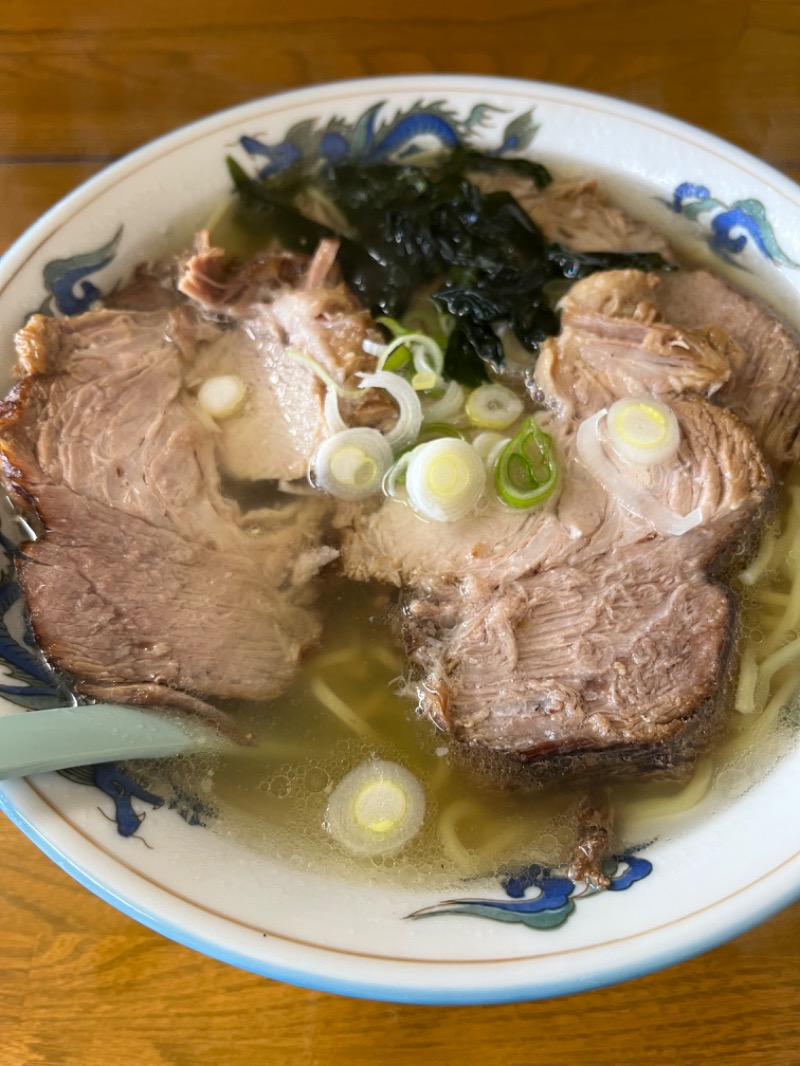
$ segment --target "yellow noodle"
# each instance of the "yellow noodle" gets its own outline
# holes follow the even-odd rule
[[[467,798],[463,798],[452,803],[443,810],[439,818],[439,834],[443,850],[450,861],[464,869],[468,869],[476,864],[476,855],[463,844],[459,836],[457,826],[459,822],[471,814],[480,813],[480,809],[475,801]]]
[[[770,651],[764,652],[763,648],[766,641],[772,639],[774,633],[782,626],[786,612],[774,606],[763,611],[753,623],[750,639],[754,646],[759,646],[759,658],[763,659]],[[790,633],[787,627],[782,640],[785,642]]]
[[[452,860],[460,863],[463,868],[485,865],[516,853],[531,839],[531,823],[529,819],[514,819],[499,833],[496,827],[496,819],[474,800],[467,798],[452,802],[442,813],[439,820],[439,833],[445,851]],[[484,830],[485,841],[468,848],[459,834],[459,823],[469,817],[475,825]]]
[[[758,697],[759,704],[758,713],[747,725],[733,730],[720,749],[718,755],[718,762],[723,765],[736,756],[747,753],[763,744],[783,708],[789,706],[798,689],[798,677],[790,676],[772,692],[764,692],[764,684],[759,688]]]
[[[486,844],[476,849],[477,857],[484,861],[504,856],[530,839],[530,825],[513,824],[508,826],[502,833],[492,835]]]
[[[796,693],[798,686],[797,678],[791,677],[784,681],[783,685],[778,689],[766,706],[762,715],[762,719],[766,719],[775,718],[782,708],[789,706],[792,701],[792,698]]]
[[[757,708],[757,694],[760,677],[754,649],[752,645],[746,645],[741,655],[739,675],[734,704],[735,710],[743,714],[753,714]]]
[[[723,766],[736,756],[743,755],[757,749],[763,749],[781,711],[790,704],[797,691],[797,678],[790,677],[776,690],[759,714],[744,727],[728,738],[718,753],[718,762]]]
[[[400,658],[390,649],[381,643],[377,643],[371,647],[370,651],[374,659],[386,666],[391,670],[399,673],[403,667]]]
[[[777,538],[773,529],[769,529],[764,536],[756,556],[748,566],[737,575],[740,582],[745,585],[755,585],[767,572],[770,566],[777,541]]]
[[[790,642],[767,656],[760,664],[761,679],[768,689],[775,674],[800,656],[800,637],[796,636]]]
[[[368,718],[382,710],[389,696],[382,688],[377,688],[371,695],[359,703],[359,714],[363,717]]]
[[[667,799],[657,798],[642,801],[631,805],[629,813],[626,818],[626,831],[630,832],[631,827],[641,823],[650,823],[654,820],[667,819],[686,812],[698,805],[708,792],[713,776],[714,764],[711,758],[700,760],[691,779],[685,788],[673,797]]]
[[[450,761],[445,758],[439,758],[430,776],[430,785],[431,789],[434,793],[438,793],[444,786],[452,774],[452,766]]]
[[[318,670],[323,670],[333,666],[339,666],[355,657],[359,649],[345,648],[318,655],[313,660],[313,667]]]
[[[769,568],[778,568],[785,563],[793,548],[800,530],[800,486],[790,486],[789,491],[791,505],[786,515],[786,524],[779,537],[774,544]]]
[[[797,471],[793,468],[787,482],[790,499],[790,511],[800,515],[800,484],[798,484]]]
[[[310,690],[317,700],[330,711],[351,730],[362,736],[375,740],[380,739],[376,733],[333,689],[319,677],[313,677],[309,683]]]
[[[796,679],[786,679],[775,692],[781,671],[800,658],[800,576],[795,546],[800,538],[800,487],[797,471],[792,469],[789,482],[784,488],[784,506],[780,530],[773,527],[768,530],[755,559],[739,577],[744,585],[760,585],[752,593],[760,608],[755,629],[743,649],[740,664],[740,673],[735,700],[736,709],[744,713],[760,712],[759,732],[767,725],[768,711],[774,708],[775,699],[780,696],[779,706],[784,703],[797,684]],[[788,592],[783,584],[786,579],[789,583]]]
[[[795,580],[790,591],[789,598],[779,624],[765,640],[761,650],[762,655],[768,655],[782,646],[786,641],[790,634],[795,633],[800,622],[800,581]]]
[[[779,687],[768,702],[759,716],[754,729],[745,734],[743,747],[749,747],[758,743],[761,738],[774,724],[781,711],[790,704],[797,691],[798,681],[796,677],[790,677]]]
[[[758,602],[768,607],[781,608],[785,608],[791,598],[789,592],[783,592],[768,588],[755,590],[754,597]]]

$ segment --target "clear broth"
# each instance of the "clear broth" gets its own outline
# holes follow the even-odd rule
[[[136,776],[150,787],[197,794],[209,808],[211,829],[299,868],[314,869],[323,863],[328,871],[342,877],[431,886],[518,868],[534,862],[555,868],[569,861],[576,842],[576,807],[588,790],[579,780],[559,781],[534,792],[481,786],[450,744],[417,709],[414,700],[400,694],[404,660],[395,632],[395,590],[347,581],[332,570],[325,577],[319,604],[326,630],[320,648],[306,657],[290,689],[265,705],[242,704],[226,707],[253,740],[253,746],[215,760],[188,759],[137,767]],[[756,713],[731,715],[727,734],[711,753],[700,759],[690,781],[608,780],[601,785],[613,817],[616,850],[679,834],[751,787],[774,765],[794,733],[794,694],[769,711],[769,705],[797,672],[794,660],[777,674],[769,690],[760,692]],[[396,855],[374,859],[354,858],[330,837],[325,827],[328,797],[339,780],[362,761],[375,758],[392,760],[408,768],[422,782],[427,798],[426,820],[418,837]],[[762,597],[784,600],[793,580],[784,572],[768,571],[756,586],[743,591],[741,646],[759,649],[774,630],[774,604],[765,612]],[[792,571],[796,564],[792,550],[786,564]],[[800,476],[793,475],[794,488],[800,492]]]
[[[326,625],[321,647],[306,657],[292,685],[282,696],[264,705],[243,704],[225,707],[254,740],[253,747],[214,761],[189,759],[136,766],[135,775],[151,788],[199,794],[209,811],[209,827],[296,867],[312,869],[324,864],[328,872],[347,878],[386,880],[429,887],[535,863],[556,867],[569,861],[576,842],[576,806],[588,791],[579,781],[560,782],[532,792],[480,786],[458,758],[449,741],[418,713],[414,699],[398,695],[405,661],[393,627],[394,590],[352,583],[330,572],[325,576],[319,606]],[[711,753],[699,760],[690,781],[609,780],[603,784],[619,849],[682,833],[753,786],[778,760],[797,730],[795,682],[800,652],[760,692],[752,714],[731,713],[727,734]],[[407,767],[423,784],[427,799],[426,819],[419,835],[397,855],[376,859],[354,858],[329,837],[325,825],[328,797],[339,780],[359,763],[372,758],[390,759]],[[774,602],[788,599],[798,562],[790,545],[782,568],[768,570],[755,588],[736,586],[742,598],[740,647],[758,653],[778,623]],[[263,247],[264,236],[247,232],[236,217],[236,203],[222,205],[211,226],[214,242],[246,258]],[[656,225],[651,191],[637,188],[632,208],[630,187],[618,188],[609,180],[612,201]],[[683,265],[719,268],[698,256],[696,235],[677,243]],[[800,474],[794,470],[782,492],[776,522],[786,525],[792,486],[800,492]],[[544,160],[563,177],[570,173],[562,161]]]

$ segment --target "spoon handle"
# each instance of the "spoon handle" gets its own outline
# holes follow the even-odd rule
[[[155,758],[193,751],[214,751],[227,744],[212,728],[193,719],[127,706],[107,704],[89,705],[10,714],[0,717],[0,780],[22,777],[41,772],[116,760]]]

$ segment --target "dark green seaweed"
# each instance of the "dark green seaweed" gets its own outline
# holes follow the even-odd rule
[[[375,315],[402,316],[420,287],[432,289],[434,302],[454,320],[446,352],[446,373],[464,384],[475,385],[486,379],[489,364],[501,365],[504,354],[497,327],[511,328],[522,346],[534,356],[543,340],[559,332],[559,317],[546,297],[545,286],[556,280],[576,280],[599,270],[630,268],[649,270],[672,268],[658,253],[574,252],[548,240],[508,191],[484,193],[468,178],[468,173],[506,170],[523,175],[541,189],[551,181],[547,168],[527,160],[495,158],[460,148],[444,161],[426,168],[396,164],[322,166],[313,171],[291,171],[261,181],[249,177],[235,161],[228,160],[244,221],[294,251],[310,254],[322,238],[335,236],[341,242],[337,259],[346,283]],[[294,205],[298,197],[311,187],[334,204],[350,231],[344,235],[303,216]]]

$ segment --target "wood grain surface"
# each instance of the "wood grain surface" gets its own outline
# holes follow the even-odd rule
[[[642,0],[498,0],[480,5],[428,0],[308,0],[303,4],[270,4],[260,0],[143,0],[133,3],[0,0],[0,248],[5,248],[52,203],[111,160],[174,127],[212,111],[285,88],[338,78],[389,73],[472,72],[536,78],[596,90],[662,110],[713,131],[800,180],[800,4],[795,0]],[[47,859],[4,818],[0,823],[0,1066],[202,1066],[257,1063],[306,1064],[421,1063],[504,1066],[542,1062],[800,1064],[800,904],[722,947],[669,970],[615,987],[558,1000],[495,1007],[427,1008],[364,1002],[293,988],[227,967],[163,939],[92,896]]]

